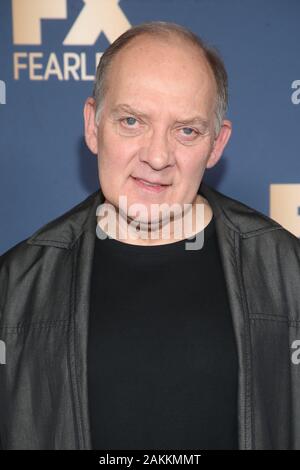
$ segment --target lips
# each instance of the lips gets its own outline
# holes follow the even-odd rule
[[[171,185],[168,185],[157,182],[151,182],[147,180],[145,180],[141,178],[136,177],[132,177],[138,187],[145,190],[155,192],[160,192],[166,189],[166,188]]]
[[[169,185],[158,181],[153,181],[142,178],[137,177],[133,177],[133,178],[142,182],[146,184],[152,185],[167,186]]]

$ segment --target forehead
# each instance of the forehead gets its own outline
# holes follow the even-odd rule
[[[216,92],[216,86],[214,77],[209,65],[200,50],[191,44],[178,38],[166,40],[147,37],[138,37],[133,40],[120,51],[113,60],[107,78],[107,91],[105,99],[109,107],[120,103],[128,102],[132,105],[137,105],[155,109],[159,107],[161,112],[166,107],[187,112],[192,106],[195,111],[200,109],[209,113],[214,107]]]

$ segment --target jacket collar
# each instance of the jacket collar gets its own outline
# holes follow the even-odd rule
[[[104,201],[104,197],[100,188],[81,202],[59,217],[49,222],[34,233],[31,237],[27,239],[27,243],[31,245],[50,246],[66,249],[71,249],[83,233],[83,232],[96,233],[96,211],[98,206]]]
[[[100,188],[88,196],[87,198],[64,214],[48,223],[35,232],[32,236],[27,239],[27,243],[32,245],[49,246],[54,246],[58,248],[71,249],[83,232],[89,232],[96,233],[96,209],[104,200],[104,196]],[[215,219],[218,219],[218,224],[223,223],[229,228],[238,233],[242,237],[247,238],[263,232],[281,228],[281,226],[268,217],[234,199],[226,196],[202,182],[198,190],[208,201],[212,207]]]

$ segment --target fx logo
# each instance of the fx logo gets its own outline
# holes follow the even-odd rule
[[[300,184],[270,184],[270,216],[285,228],[298,237],[300,237]]]
[[[119,5],[119,0],[83,0],[84,5],[77,18],[63,41],[63,45],[93,45],[103,31],[110,43],[132,26]],[[67,0],[12,0],[13,36],[13,42],[17,45],[42,45],[41,19],[67,19]]]

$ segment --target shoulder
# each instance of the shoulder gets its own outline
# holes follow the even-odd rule
[[[5,265],[9,264],[18,259],[25,261],[26,257],[32,255],[39,253],[41,251],[36,247],[51,246],[59,248],[69,248],[76,240],[83,230],[91,228],[88,224],[90,220],[91,211],[96,208],[101,198],[101,192],[97,190],[86,198],[62,214],[46,223],[25,239],[17,243],[0,256],[0,268]]]
[[[19,242],[0,256],[0,309],[5,302],[5,298],[21,286],[24,292],[25,287],[30,285],[32,279],[36,278],[45,272],[45,266],[50,267],[56,262],[63,263],[72,248],[76,243],[83,231],[93,229],[93,225],[94,219],[93,215],[99,203],[99,198],[101,195],[98,190],[63,214],[44,225],[27,238]]]
[[[256,236],[269,232],[278,232],[278,236],[282,236],[292,240],[297,244],[299,240],[296,236],[291,233],[276,221],[267,215],[237,199],[230,197],[203,183],[201,185],[201,193],[204,194],[211,205],[216,216],[221,218],[224,223],[245,238]]]

